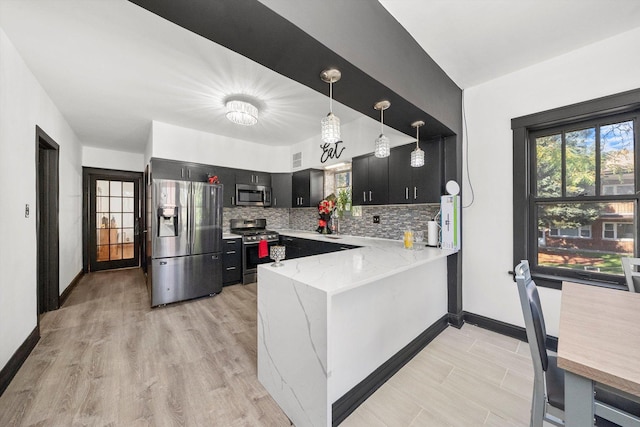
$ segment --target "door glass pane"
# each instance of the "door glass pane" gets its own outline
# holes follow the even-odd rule
[[[122,258],[125,259],[130,259],[134,258],[134,244],[132,243],[125,243],[123,246],[123,253]]]
[[[111,197],[110,200],[110,211],[113,212],[122,212],[122,198],[118,197]]]
[[[122,212],[134,212],[134,199],[132,198],[123,198],[122,201]]]
[[[129,197],[134,197],[134,183],[132,182],[123,182],[122,185],[122,196]]]
[[[635,202],[590,202],[586,203],[568,202],[566,203],[538,203],[536,210],[538,229],[537,254],[537,263],[541,266],[556,267],[623,275],[620,259],[621,256],[633,256],[636,234],[633,224],[635,213]]]
[[[560,134],[536,138],[536,162],[537,166],[536,183],[536,194],[540,197],[558,197],[562,195],[562,138]]]
[[[600,127],[601,174],[601,193],[605,195],[630,194],[634,194],[634,146],[633,121],[626,121]]]
[[[113,196],[122,196],[122,182],[120,181],[110,181],[110,195]]]
[[[125,243],[133,242],[134,236],[134,229],[132,228],[126,228],[122,229],[122,242]]]
[[[104,196],[108,196],[110,192],[109,191],[109,181],[101,180],[97,180],[96,183],[96,195],[97,197]]]
[[[96,212],[108,212],[110,208],[109,207],[109,197],[97,197],[96,200]]]
[[[132,213],[126,213],[122,215],[123,220],[122,227],[129,228],[133,228],[134,226],[134,214]]]
[[[595,128],[588,128],[571,132],[567,132],[565,137],[566,143],[566,196],[595,195],[596,146],[595,139]]]
[[[101,262],[135,258],[135,214],[134,183],[115,180],[96,180],[95,196],[96,210],[96,261]]]

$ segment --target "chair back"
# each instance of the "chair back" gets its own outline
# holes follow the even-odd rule
[[[515,269],[517,285],[524,318],[527,337],[530,347],[535,371],[539,373],[538,368],[542,371],[547,371],[549,363],[546,347],[546,329],[537,288],[531,277],[528,261],[524,259]]]
[[[636,266],[640,266],[640,258],[622,257],[621,259],[626,281],[627,287],[630,292],[640,292],[640,272],[637,271]]]

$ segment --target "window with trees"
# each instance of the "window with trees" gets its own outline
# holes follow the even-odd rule
[[[639,156],[636,148],[638,127],[638,105],[626,106],[626,112],[620,113],[620,108],[601,109],[602,104],[612,104],[611,98],[604,99],[513,120],[514,142],[514,262],[527,258],[537,279],[545,285],[557,287],[563,279],[573,279],[622,284],[623,274],[620,257],[637,255],[638,174],[636,168]]]

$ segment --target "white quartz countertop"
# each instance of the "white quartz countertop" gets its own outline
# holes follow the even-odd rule
[[[343,292],[447,256],[455,252],[428,247],[410,250],[404,249],[403,242],[399,240],[380,239],[342,235],[323,235],[311,232],[292,230],[276,230],[282,235],[307,239],[359,246],[359,248],[312,256],[282,261],[283,267],[273,267],[270,263],[258,265],[258,269],[267,269],[289,279],[301,282],[316,289],[332,294]]]

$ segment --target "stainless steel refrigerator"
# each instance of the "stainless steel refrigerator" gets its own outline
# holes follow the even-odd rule
[[[165,180],[153,180],[152,186],[151,215],[151,226],[147,231],[150,235],[151,261],[147,279],[150,286],[151,306],[155,306],[219,293],[222,289],[222,186],[200,182]]]

